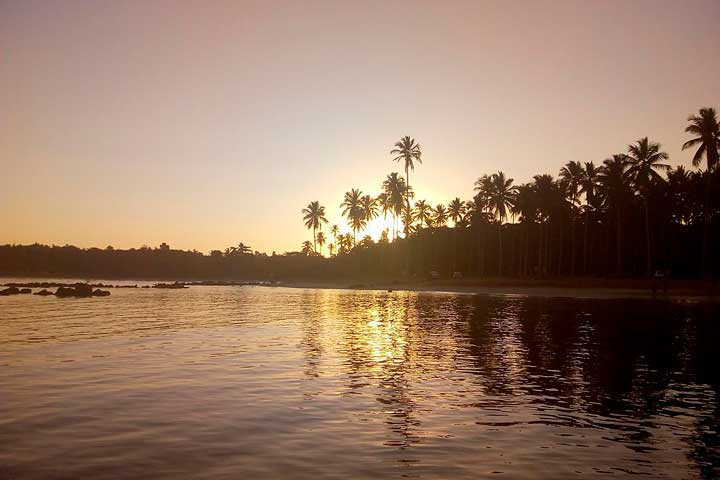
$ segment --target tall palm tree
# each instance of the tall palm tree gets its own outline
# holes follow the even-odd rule
[[[461,201],[457,196],[456,198],[452,200],[448,206],[448,213],[449,217],[453,222],[456,227],[458,223],[463,217],[465,212],[465,202]]]
[[[318,201],[313,201],[301,211],[304,215],[303,219],[305,223],[306,228],[313,230],[313,244],[315,252],[317,252],[316,247],[316,231],[322,227],[322,223],[327,223],[328,221],[325,216],[325,207],[321,206]]]
[[[698,115],[692,115],[688,117],[689,124],[684,131],[697,136],[686,142],[682,145],[683,150],[698,146],[692,160],[694,166],[699,166],[704,155],[706,159],[706,165],[708,173],[712,172],[717,166],[720,160],[718,150],[720,146],[720,128],[715,110],[711,108],[701,108]],[[709,220],[710,187],[712,175],[708,174],[705,189],[705,196],[703,208],[703,239],[701,255],[701,272],[705,277],[708,272]]]
[[[334,242],[337,246],[338,243],[339,227],[335,224],[334,223],[331,227],[330,232],[333,236],[334,240]]]
[[[383,192],[386,197],[385,201],[394,217],[394,229],[393,240],[397,239],[397,225],[398,219],[402,212],[404,199],[407,190],[405,180],[395,172],[391,172],[386,178],[383,183]]]
[[[520,273],[524,275],[527,274],[529,263],[529,241],[531,226],[536,221],[538,214],[538,206],[537,195],[533,184],[524,184],[517,187],[516,192],[514,205],[512,207],[513,213],[519,217],[520,222],[524,227],[524,239],[525,247],[521,257]]]
[[[575,211],[579,203],[580,187],[583,175],[583,168],[580,162],[576,161],[570,161],[563,166],[559,174],[561,185],[564,189],[571,206],[570,218],[571,222],[571,275],[575,275],[576,256]]]
[[[443,204],[438,204],[433,210],[433,217],[432,222],[434,227],[439,228],[444,227],[447,223],[449,216],[448,212],[446,208]]]
[[[465,213],[466,209],[465,202],[462,201],[457,197],[452,200],[448,206],[448,216],[453,222],[453,274],[457,269],[457,254],[458,250],[457,246],[458,242],[458,228],[466,224],[465,219]]]
[[[510,209],[514,203],[514,199],[516,188],[512,186],[513,178],[507,178],[503,172],[499,171],[490,177],[492,186],[489,197],[489,205],[499,222],[498,227],[498,273],[502,276],[503,270],[502,226]]]
[[[420,226],[424,225],[428,225],[431,223],[432,215],[432,207],[424,200],[418,200],[414,206],[414,212],[415,218],[419,223]]]
[[[361,206],[363,213],[365,222],[369,222],[378,217],[378,206],[377,199],[372,198],[370,195],[364,195],[361,199]]]
[[[588,270],[587,266],[589,250],[588,246],[590,213],[591,209],[595,206],[598,181],[598,171],[593,162],[586,162],[583,169],[580,184],[580,193],[585,195],[585,218],[583,240],[583,273],[587,274]]]
[[[364,217],[365,215],[362,206],[362,190],[352,188],[351,191],[345,193],[343,202],[339,206],[343,208],[342,213],[343,216],[347,217],[349,226],[350,225],[353,232],[353,246],[356,242],[356,235],[357,231],[364,227],[366,223]]]
[[[661,162],[669,158],[667,153],[660,151],[661,147],[659,143],[649,141],[648,136],[640,139],[634,144],[628,145],[628,159],[630,163],[628,174],[641,197],[643,204],[645,216],[646,250],[646,275],[650,276],[652,272],[652,262],[651,239],[649,216],[649,196],[651,185],[655,183],[663,183],[664,179],[656,170],[666,171],[670,166]]]
[[[613,209],[615,213],[616,233],[616,265],[615,270],[618,275],[622,273],[622,216],[623,210],[629,200],[629,191],[627,171],[628,165],[628,160],[626,154],[616,154],[609,158],[604,160],[603,165],[599,170],[599,174],[598,179],[600,190],[608,206]]]
[[[690,115],[687,120],[690,122],[684,131],[698,136],[685,142],[682,147],[682,150],[698,147],[692,159],[693,166],[699,166],[704,155],[706,159],[706,166],[708,171],[712,170],[720,160],[718,151],[720,147],[720,126],[714,108],[701,108],[698,115]]]
[[[323,232],[319,231],[316,236],[316,241],[319,246],[320,251],[319,252],[322,256],[322,248],[323,246],[326,242],[326,238]]]
[[[544,274],[548,273],[549,267],[550,245],[549,239],[550,235],[550,223],[556,213],[556,203],[561,191],[556,182],[550,174],[540,174],[533,177],[534,182],[533,186],[537,201],[539,225],[538,260],[537,264],[538,272]]]
[[[403,230],[406,238],[407,238],[416,231],[414,224],[416,218],[413,210],[403,207],[402,210],[401,217],[403,224]]]
[[[410,187],[409,174],[410,170],[414,171],[415,161],[421,164],[421,148],[419,143],[409,136],[403,136],[399,141],[395,143],[394,147],[389,153],[396,156],[392,159],[397,162],[401,161],[404,163],[406,183],[408,190],[406,197],[407,209],[410,210],[410,198],[409,191]]]

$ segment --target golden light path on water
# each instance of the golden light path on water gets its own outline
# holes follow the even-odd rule
[[[428,293],[245,287],[193,287],[185,290],[115,289],[107,298],[63,299],[22,295],[0,298],[0,392],[0,477],[33,479],[50,478],[347,478],[538,478],[628,477],[643,473],[651,478],[716,478],[720,464],[714,449],[720,437],[716,417],[720,387],[715,352],[720,339],[717,306],[624,301],[499,297]]]

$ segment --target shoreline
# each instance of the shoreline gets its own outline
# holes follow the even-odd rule
[[[664,280],[641,278],[613,278],[563,277],[559,278],[480,278],[423,280],[395,280],[371,278],[352,278],[329,280],[280,280],[260,286],[275,287],[321,289],[425,292],[560,298],[617,299],[625,298],[695,302],[720,302],[720,286],[718,282],[689,279],[670,279],[666,281],[667,293],[663,290]],[[225,280],[173,279],[192,287],[213,286],[237,286],[257,284],[262,282],[247,280]],[[26,279],[36,281],[49,280],[89,282],[112,279],[105,277],[101,279],[54,276],[50,277],[24,276],[0,276],[0,285],[5,285],[11,280]],[[147,285],[158,280],[125,277],[114,281],[127,282],[136,282]],[[107,288],[128,288],[130,285],[101,285]],[[653,285],[657,291],[653,296]]]
[[[571,278],[562,281],[551,281],[544,283],[538,281],[528,282],[479,282],[475,283],[442,281],[407,282],[372,281],[352,283],[348,281],[292,281],[282,282],[278,286],[292,288],[327,289],[381,291],[402,291],[436,293],[448,293],[486,295],[561,298],[667,300],[685,302],[720,302],[716,287],[713,291],[708,283],[694,287],[682,286],[668,287],[667,293],[663,292],[661,283],[653,296],[651,281],[643,279],[638,282],[633,279],[622,281],[625,285],[602,286],[593,281],[589,284],[576,281],[574,285],[564,284],[572,282]]]

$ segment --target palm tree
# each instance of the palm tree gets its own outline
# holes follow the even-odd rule
[[[616,274],[622,274],[622,213],[629,196],[629,190],[627,174],[628,160],[626,154],[616,154],[609,158],[603,161],[603,165],[600,169],[598,178],[599,186],[607,204],[614,209],[616,217],[615,219],[616,227]]]
[[[369,222],[378,217],[378,208],[377,199],[373,199],[370,195],[366,195],[361,198],[361,206],[364,216],[364,221]]]
[[[328,245],[329,253],[330,257],[332,257],[334,253],[336,245],[334,244],[336,243],[329,243]]]
[[[313,245],[316,252],[316,231],[322,227],[322,223],[327,223],[328,221],[325,216],[325,208],[319,204],[319,201],[313,201],[301,211],[304,215],[303,219],[305,223],[306,228],[313,230]]]
[[[354,245],[354,237],[349,233],[345,234],[341,236],[341,241],[344,242],[346,252],[347,251],[351,251]]]
[[[548,273],[549,266],[550,246],[549,238],[550,234],[550,222],[553,216],[556,211],[555,206],[556,200],[561,192],[556,182],[550,174],[540,174],[533,177],[534,182],[533,187],[536,197],[538,211],[539,229],[538,256],[537,267],[539,273]]]
[[[703,239],[701,257],[701,273],[706,276],[708,271],[709,222],[710,218],[709,210],[711,177],[710,173],[714,170],[720,161],[718,150],[720,142],[720,129],[715,110],[711,108],[701,108],[698,115],[692,115],[687,118],[690,123],[684,131],[698,136],[682,144],[683,150],[698,146],[692,160],[694,166],[699,166],[704,155],[706,159],[706,166],[708,172],[705,189],[705,196],[703,208]]]
[[[364,214],[361,203],[362,191],[358,189],[351,189],[351,191],[345,193],[343,202],[339,205],[342,209],[342,215],[346,216],[353,232],[353,245],[355,245],[356,233],[359,230],[365,225]]]
[[[465,212],[465,202],[461,201],[457,196],[456,198],[452,200],[448,206],[448,215],[453,222],[456,227],[458,223],[463,217]]]
[[[452,200],[448,206],[448,217],[452,220],[454,225],[453,232],[453,274],[457,269],[457,258],[458,228],[462,224],[466,225],[465,218],[465,202],[462,201],[457,197]]]
[[[252,248],[248,245],[244,244],[243,242],[239,242],[238,246],[228,247],[225,251],[226,256],[239,255],[246,255],[252,253]]]
[[[313,244],[309,241],[305,240],[302,244],[302,246],[301,253],[307,256],[311,256],[315,254],[314,248]]]
[[[319,252],[322,256],[322,248],[323,246],[326,242],[326,238],[323,232],[319,231],[316,236],[316,241],[320,248],[320,252]]]
[[[559,174],[561,185],[564,189],[568,200],[570,200],[571,208],[570,218],[571,222],[571,275],[575,275],[576,254],[575,215],[576,206],[579,204],[580,186],[583,175],[583,168],[579,161],[570,161],[561,169]]]
[[[690,115],[687,120],[690,122],[684,131],[698,136],[684,143],[681,150],[684,150],[698,146],[692,160],[693,166],[697,167],[701,164],[703,155],[705,156],[707,170],[710,171],[715,167],[719,160],[720,136],[720,127],[714,108],[701,108],[698,115]]]
[[[587,274],[588,271],[587,266],[589,250],[588,247],[590,211],[595,205],[598,177],[598,171],[593,162],[586,162],[582,174],[579,193],[585,195],[586,202],[585,207],[585,219],[583,241],[583,273]]]
[[[414,224],[415,218],[414,213],[412,209],[402,208],[401,216],[403,224],[403,229],[406,239],[415,232]]]
[[[334,240],[334,242],[337,246],[338,240],[339,229],[338,227],[335,223],[331,227],[330,232],[333,236]]]
[[[432,220],[433,226],[437,228],[444,227],[447,223],[449,217],[448,212],[443,204],[438,204],[433,210],[433,216]]]
[[[415,203],[414,208],[414,215],[420,226],[424,225],[430,225],[432,217],[432,207],[424,200],[420,200]]]
[[[659,143],[649,141],[647,136],[638,140],[636,144],[628,145],[628,159],[630,163],[628,174],[641,197],[643,204],[645,216],[646,250],[646,275],[650,276],[652,272],[652,263],[651,240],[649,217],[649,203],[648,199],[650,191],[651,185],[655,183],[663,183],[664,179],[656,170],[666,171],[670,166],[661,162],[669,158],[667,153],[660,151],[661,147]]]
[[[525,184],[517,187],[516,192],[514,205],[512,207],[514,214],[519,216],[520,223],[525,226],[524,231],[525,248],[521,256],[521,265],[519,271],[523,274],[527,274],[529,262],[529,241],[531,226],[537,218],[538,214],[538,204],[536,191],[533,184]]]
[[[502,225],[507,216],[509,210],[514,203],[514,197],[516,189],[512,186],[513,178],[506,178],[504,172],[500,171],[490,177],[492,186],[489,197],[489,205],[492,210],[499,221],[498,228],[498,272],[501,276],[503,272]]]
[[[421,148],[419,143],[416,143],[415,139],[408,136],[403,136],[400,141],[396,142],[390,154],[396,156],[392,159],[398,162],[402,161],[404,165],[408,191],[406,195],[406,201],[408,210],[410,210],[410,200],[409,191],[410,187],[409,174],[410,170],[414,171],[414,162],[422,163],[421,156]]]
[[[383,183],[383,191],[386,198],[384,200],[387,204],[389,209],[392,213],[394,218],[394,231],[393,240],[397,238],[397,225],[398,217],[402,214],[404,196],[405,196],[407,188],[406,187],[405,181],[397,172],[393,172],[388,175]]]

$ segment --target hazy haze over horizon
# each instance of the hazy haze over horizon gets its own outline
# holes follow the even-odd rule
[[[0,98],[5,116],[0,133],[0,243],[67,244],[124,248],[168,242],[173,248],[222,249],[241,241],[262,252],[297,250],[310,235],[303,225],[300,210],[314,199],[326,207],[330,223],[342,224],[339,206],[344,192],[354,187],[375,195],[388,172],[403,170],[387,153],[402,135],[412,135],[422,144],[424,161],[409,178],[417,197],[432,204],[470,198],[475,178],[501,169],[520,184],[540,172],[554,175],[567,160],[601,161],[644,135],[662,144],[672,164],[690,165],[691,152],[681,152],[687,116],[705,106],[720,107],[720,2],[708,1],[558,2],[238,2],[5,2],[0,5]]]

